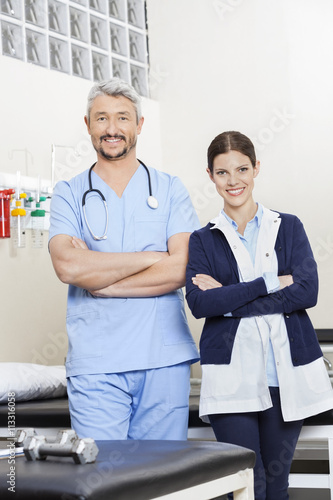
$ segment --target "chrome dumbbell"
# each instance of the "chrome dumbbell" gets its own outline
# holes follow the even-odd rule
[[[25,441],[29,438],[36,435],[36,432],[34,428],[25,428],[23,429],[19,429],[16,431],[15,440],[15,446],[17,447],[21,447],[23,446]]]
[[[50,456],[72,457],[75,463],[80,464],[91,463],[95,461],[98,453],[98,449],[94,440],[90,438],[79,439],[75,432],[71,430],[64,430],[58,432],[55,442],[51,442],[46,439],[45,436],[35,435],[28,437],[24,442],[24,453],[28,461],[43,460]]]
[[[71,429],[66,429],[58,431],[57,435],[49,436],[45,437],[45,440],[49,443],[59,442],[60,443],[65,443],[72,439],[77,438],[76,432]],[[25,428],[23,429],[17,429],[15,437],[15,443],[16,447],[25,446],[25,444],[30,437],[38,435],[34,428]]]

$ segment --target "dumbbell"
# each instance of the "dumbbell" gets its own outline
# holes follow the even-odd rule
[[[19,429],[16,431],[15,440],[15,446],[17,447],[21,447],[25,444],[24,443],[29,437],[37,435],[36,434],[36,432],[34,428],[27,428],[23,429]]]
[[[95,461],[98,453],[98,449],[94,440],[90,438],[79,439],[74,431],[69,430],[67,431],[59,431],[57,438],[57,442],[50,442],[46,440],[45,436],[35,435],[28,437],[24,443],[24,453],[28,461],[45,460],[47,456],[53,456],[72,457],[75,463],[80,464],[91,463]]]
[[[36,435],[36,432],[34,428],[26,428],[24,429],[19,429],[17,430],[14,438],[15,446],[16,447],[22,447],[24,442],[27,438],[31,436]],[[7,441],[7,443],[9,439],[12,439],[12,437],[6,436],[0,436],[0,441]]]
[[[68,429],[59,431],[56,436],[49,436],[45,438],[47,442],[53,443],[56,442],[63,443],[67,442],[71,439],[72,440],[77,437],[76,432],[71,429]],[[28,438],[38,435],[34,428],[25,428],[23,429],[17,429],[15,437],[15,447],[24,446]]]
[[[20,429],[16,430],[16,433],[14,438],[13,439],[15,442],[15,446],[18,447],[22,446],[25,439],[28,437],[36,434],[35,429],[31,428],[26,428],[24,429]],[[12,436],[4,435],[6,436],[0,436],[0,441],[4,441],[8,442],[8,440],[12,440]]]

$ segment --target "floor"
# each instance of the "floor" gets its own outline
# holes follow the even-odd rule
[[[304,489],[293,489],[289,491],[289,500],[330,500],[330,494],[328,490],[324,490]],[[212,500],[227,500],[227,496],[223,495]]]
[[[330,494],[329,490],[309,489],[311,488],[307,489],[296,489],[290,490],[289,495],[289,500],[330,500]]]
[[[330,493],[328,489],[309,489],[311,488],[303,489],[294,488],[289,490],[289,500],[331,500]],[[303,459],[299,460],[294,460],[292,467],[292,471],[296,473],[308,472],[315,473],[321,473],[325,474],[328,473],[328,460],[306,460]],[[223,495],[213,500],[227,500],[227,495]],[[305,454],[301,452],[297,455],[305,457]]]

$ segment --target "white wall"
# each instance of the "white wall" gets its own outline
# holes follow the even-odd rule
[[[310,313],[316,328],[333,328],[333,318],[331,314],[333,270],[333,225],[331,221],[333,209],[332,187],[333,183],[332,150],[333,124],[332,120],[333,92],[331,55],[333,51],[333,4],[328,0],[278,0],[221,0],[216,1],[194,0],[148,0],[148,11],[150,58],[152,71],[153,97],[161,103],[161,124],[164,167],[181,177],[190,190],[202,224],[206,224],[221,208],[221,199],[216,193],[205,172],[207,146],[216,135],[226,130],[238,130],[250,136],[255,142],[262,169],[256,185],[256,199],[271,208],[297,214],[304,223],[319,265],[320,292],[318,305]],[[199,339],[202,324],[190,317],[193,334]]]
[[[85,112],[86,99],[93,82],[51,71],[0,55],[0,71],[1,77],[0,108],[1,112],[0,129],[1,142],[0,155],[0,190],[8,174],[16,175],[18,169],[22,176],[30,175],[37,182],[38,175],[51,182],[51,144],[70,146],[75,149],[56,148],[56,172],[63,177],[71,177],[89,166],[96,159],[83,120]],[[67,349],[67,338],[65,324],[67,286],[59,282],[55,275],[47,249],[47,232],[44,236],[44,245],[42,249],[32,248],[30,229],[27,233],[26,248],[13,249],[12,239],[0,239],[0,334],[1,338],[0,361],[35,362],[46,364],[63,364]],[[144,99],[143,108],[146,120],[138,144],[138,156],[148,163],[161,167],[161,155],[159,121],[159,105],[155,101]],[[81,155],[75,156],[74,149]]]
[[[304,223],[318,261],[320,278],[320,293],[318,305],[309,312],[316,328],[331,328],[333,229],[331,221],[333,173],[331,164],[332,110],[332,71],[333,35],[332,31],[333,3],[329,0],[170,0],[148,0],[148,7],[152,100],[144,100],[146,122],[139,144],[138,155],[145,161],[180,177],[189,189],[203,225],[221,209],[221,202],[206,174],[206,150],[213,137],[224,130],[237,129],[247,134],[256,142],[262,169],[256,185],[257,199],[269,207],[298,214]],[[58,169],[74,171],[88,167],[94,156],[88,148],[89,141],[83,122],[86,98],[91,82],[0,56],[1,89],[0,98],[1,120],[0,172],[26,172],[25,153],[13,150],[27,150],[28,174],[50,177],[51,163],[51,144],[69,145],[81,150],[81,157],[75,157],[71,150],[57,149]],[[56,280],[46,249],[18,249],[16,257],[8,241],[0,240],[0,268],[1,340],[0,361],[32,361],[37,352],[51,364],[62,362],[64,356],[66,287]],[[195,338],[199,339],[202,322],[189,318]]]

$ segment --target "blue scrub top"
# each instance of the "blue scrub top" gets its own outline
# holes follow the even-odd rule
[[[184,309],[184,299],[182,290],[151,298],[96,298],[84,289],[69,284],[67,312],[67,329],[69,341],[69,348],[66,362],[67,376],[98,373],[113,373],[162,367],[189,361],[194,362],[200,357],[188,327]],[[155,211],[146,204],[149,193],[147,173],[144,168],[140,165],[128,184],[121,198],[92,170],[92,187],[102,192],[106,199],[109,217],[107,240],[97,241],[93,239],[84,219],[82,205],[82,194],[89,188],[88,170],[68,181],[58,181],[52,196],[49,239],[58,234],[66,234],[83,239],[91,250],[113,252],[167,251],[167,242],[172,235],[182,232],[190,232],[201,227],[188,193],[179,178],[149,168],[153,193],[160,205]],[[86,199],[86,213],[89,225],[96,236],[102,236],[105,226],[105,211],[100,196],[91,192]]]

